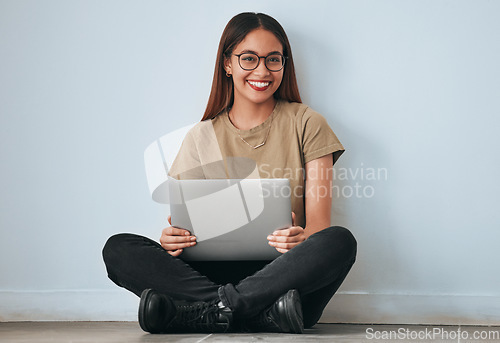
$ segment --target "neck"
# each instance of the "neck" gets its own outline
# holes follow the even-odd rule
[[[236,101],[236,99],[229,113],[229,117],[233,125],[237,128],[241,130],[248,130],[261,124],[271,115],[273,111],[276,104],[276,99],[272,98],[264,103],[258,104],[250,102]]]

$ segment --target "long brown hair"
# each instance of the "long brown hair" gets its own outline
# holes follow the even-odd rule
[[[279,87],[274,94],[275,99],[283,99],[292,102],[297,102],[301,103],[301,100],[297,84],[290,44],[283,28],[275,19],[268,15],[261,13],[244,12],[234,16],[227,24],[222,34],[219,45],[218,50],[211,91],[207,106],[202,121],[213,118],[222,111],[231,107],[234,101],[234,97],[233,82],[231,77],[227,77],[224,65],[225,58],[230,58],[236,45],[240,43],[248,33],[256,29],[261,28],[269,31],[274,34],[281,43],[283,47],[283,53],[287,58],[284,68],[282,81]]]

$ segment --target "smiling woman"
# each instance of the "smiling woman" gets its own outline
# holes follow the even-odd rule
[[[231,70],[236,56],[240,63],[242,58],[237,55],[249,52],[255,54],[259,59],[255,66],[245,68],[240,64],[241,70],[248,71],[259,67],[262,56],[273,53],[278,53],[283,56],[282,67],[276,70],[269,67],[266,57],[266,65],[272,76],[278,71],[280,75],[280,82],[272,96],[276,99],[282,99],[292,102],[301,102],[299,91],[296,79],[291,47],[286,34],[281,25],[273,18],[261,13],[243,13],[232,18],[227,25],[221,37],[218,49],[214,75],[210,97],[202,120],[211,119],[218,115],[222,110],[233,107],[234,98],[234,74],[231,78]]]
[[[256,29],[248,34],[233,50],[237,53],[233,53],[228,57],[226,57],[224,62],[227,75],[232,76],[234,95],[234,99],[232,107],[229,112],[230,117],[234,125],[241,129],[249,129],[258,125],[263,122],[272,111],[275,105],[276,100],[273,95],[278,89],[281,84],[283,77],[282,61],[276,71],[268,70],[267,56],[282,56],[282,45],[273,33],[263,29]],[[258,115],[249,116],[253,121],[247,124],[247,128],[241,127],[236,123],[236,117],[235,113],[241,112],[249,108],[259,108],[260,110]],[[265,63],[260,63],[260,56],[264,56]],[[242,57],[244,57],[243,63],[248,68],[243,68],[242,64]],[[274,60],[279,59],[279,57],[275,57]]]
[[[184,261],[179,258],[184,250],[197,244],[197,238],[187,230],[170,226],[164,229],[159,244],[144,237],[130,234],[115,235],[108,240],[103,252],[109,276],[114,282],[140,296],[139,323],[144,330],[152,333],[167,332],[188,332],[265,331],[299,333],[317,322],[327,304],[341,284],[355,261],[356,241],[350,231],[342,227],[330,227],[331,194],[332,184],[331,167],[345,150],[323,117],[301,102],[296,80],[290,44],[281,25],[270,16],[259,13],[243,13],[232,18],[225,28],[220,41],[211,93],[202,121],[188,132],[168,174],[176,179],[201,179],[244,178],[249,174],[240,175],[242,166],[229,167],[231,158],[242,157],[255,163],[258,177],[288,178],[294,191],[291,195],[293,226],[270,233],[267,243],[283,255],[272,261]],[[210,125],[215,135],[213,150],[223,159],[222,168],[214,168],[209,155],[213,154],[202,142],[206,141],[201,128]]]

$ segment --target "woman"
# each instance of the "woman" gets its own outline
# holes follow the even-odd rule
[[[253,161],[259,177],[289,178],[292,189],[293,226],[268,236],[269,244],[282,254],[273,261],[187,262],[179,258],[184,250],[196,244],[196,238],[184,229],[169,227],[163,230],[159,244],[144,237],[130,234],[121,234],[111,237],[104,248],[103,254],[110,280],[142,297],[139,308],[139,321],[142,328],[151,333],[180,332],[266,331],[300,333],[317,322],[325,307],[344,279],[355,260],[357,242],[346,228],[330,226],[332,167],[344,149],[323,117],[302,104],[296,81],[290,44],[281,25],[270,16],[259,13],[241,13],[230,20],[221,36],[210,98],[202,121],[188,133],[169,173],[175,178],[236,178],[247,175],[247,168],[227,167],[231,158],[240,157]],[[207,150],[203,142],[206,123],[213,129],[219,148]],[[219,165],[213,163],[213,154],[225,162]]]

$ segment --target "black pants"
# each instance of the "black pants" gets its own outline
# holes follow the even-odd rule
[[[241,318],[254,316],[275,302],[277,298],[291,289],[298,289],[301,296],[305,327],[311,327],[318,321],[324,309],[345,278],[355,260],[357,243],[350,231],[338,226],[325,229],[312,235],[304,242],[272,261],[226,261],[186,262],[169,254],[157,243],[145,237],[131,234],[118,234],[109,238],[103,250],[103,256],[110,279],[118,285],[127,289],[139,296],[144,289],[151,288],[166,294],[177,300],[204,301],[220,298],[223,304],[232,309],[235,316]]]

